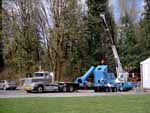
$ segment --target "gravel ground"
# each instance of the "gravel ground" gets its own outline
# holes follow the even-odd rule
[[[109,93],[111,92],[107,93],[101,93],[103,92],[96,93],[92,90],[78,90],[77,92],[69,93],[52,92],[42,93],[38,94],[40,93],[26,93],[25,91],[21,90],[0,90],[0,98],[13,98],[17,97],[21,98],[28,97],[70,97],[85,96],[100,96],[115,95],[120,95],[135,94],[150,94],[150,92],[143,92],[137,91],[133,90],[135,91],[123,92],[119,92],[111,93],[113,92]]]

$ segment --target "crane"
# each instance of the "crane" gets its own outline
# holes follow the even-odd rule
[[[127,72],[124,70],[120,61],[120,59],[115,45],[111,34],[110,31],[109,26],[108,25],[104,14],[101,14],[100,16],[102,19],[105,25],[108,36],[111,42],[111,46],[113,53],[116,64],[117,64],[116,69],[117,75],[116,82],[126,82],[128,79],[128,74],[129,76],[128,72]]]
[[[109,73],[108,70],[108,66],[103,64],[101,65],[95,66],[97,67],[91,66],[88,71],[83,74],[83,76],[79,77],[76,78],[75,83],[79,84],[79,88],[82,88],[87,87],[88,82],[87,79],[91,74],[93,74],[94,80],[91,87],[90,85],[88,88],[93,89],[94,89],[95,92],[104,91],[111,91],[109,92],[116,91],[122,91],[129,90],[133,88],[133,84],[132,83],[128,81],[128,72],[126,72],[123,68],[121,63],[120,60],[116,47],[111,34],[106,20],[105,17],[105,15],[100,15],[103,20],[104,23],[108,34],[108,36],[111,42],[111,46],[114,57],[116,64],[117,77],[114,76],[114,73]]]

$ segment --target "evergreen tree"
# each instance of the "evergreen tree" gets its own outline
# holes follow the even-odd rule
[[[134,69],[138,69],[139,68],[139,64],[141,55],[138,53],[141,53],[142,52],[140,47],[139,44],[139,38],[136,31],[135,30],[135,25],[127,23],[125,23],[123,24],[128,26],[124,26],[122,29],[122,36],[120,38],[118,46],[119,44],[119,52],[122,64],[123,64],[124,68],[127,67],[132,70]],[[125,18],[127,18],[126,16]]]
[[[113,55],[110,45],[111,43],[106,30],[103,21],[100,16],[102,14],[104,14],[106,18],[107,22],[108,25],[111,32],[111,34],[113,38],[115,37],[114,28],[114,22],[111,15],[108,10],[108,0],[89,0],[87,1],[88,9],[88,22],[87,27],[88,25],[87,32],[88,50],[87,50],[88,52],[89,64],[97,65],[102,63],[100,62],[107,59],[107,63],[111,68],[116,66],[112,65],[114,64]],[[96,57],[95,59],[95,55],[99,57],[98,58]]]
[[[139,69],[140,67],[140,62],[148,57],[150,57],[150,32],[149,34],[150,24],[149,15],[150,9],[149,4],[150,2],[146,0],[145,2],[146,2],[144,17],[144,19],[140,21],[140,26],[139,28],[139,24],[136,24],[130,21],[128,20],[130,20],[128,16],[124,16],[122,19],[122,33],[119,44],[119,52],[121,56],[121,60],[124,66],[126,66],[131,69],[129,70]]]
[[[145,4],[145,9],[144,18],[140,23],[141,30],[141,34],[140,45],[143,51],[142,54],[143,58],[142,56],[142,60],[147,59],[145,58],[150,57],[150,31],[149,33],[150,29],[150,1],[149,0],[145,0],[146,6]]]

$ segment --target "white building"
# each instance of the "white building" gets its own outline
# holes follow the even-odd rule
[[[145,88],[150,88],[150,58],[149,58],[145,60],[140,63],[141,73],[141,77],[142,87]]]

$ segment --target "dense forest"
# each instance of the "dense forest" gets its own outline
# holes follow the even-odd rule
[[[103,22],[100,17],[100,14],[105,14],[109,27],[112,36],[117,48],[122,64],[124,68],[128,68],[129,71],[134,70],[138,70],[140,66],[140,62],[146,58],[150,57],[150,0],[145,0],[144,12],[142,13],[139,21],[136,21],[137,13],[134,6],[129,8],[127,7],[127,3],[125,3],[125,0],[120,0],[120,11],[122,15],[120,19],[121,21],[119,25],[115,22],[114,15],[109,5],[109,0],[86,0],[86,5],[81,4],[80,0],[2,0],[1,3],[0,18],[1,22],[0,29],[0,79],[19,79],[25,76],[25,73],[37,71],[41,66],[42,70],[53,71],[55,74],[56,80],[64,80],[66,81],[74,79],[77,76],[81,75],[92,65],[98,65],[104,63],[109,65],[110,71],[115,72],[115,63],[112,52],[111,48],[111,44],[105,29]]]

